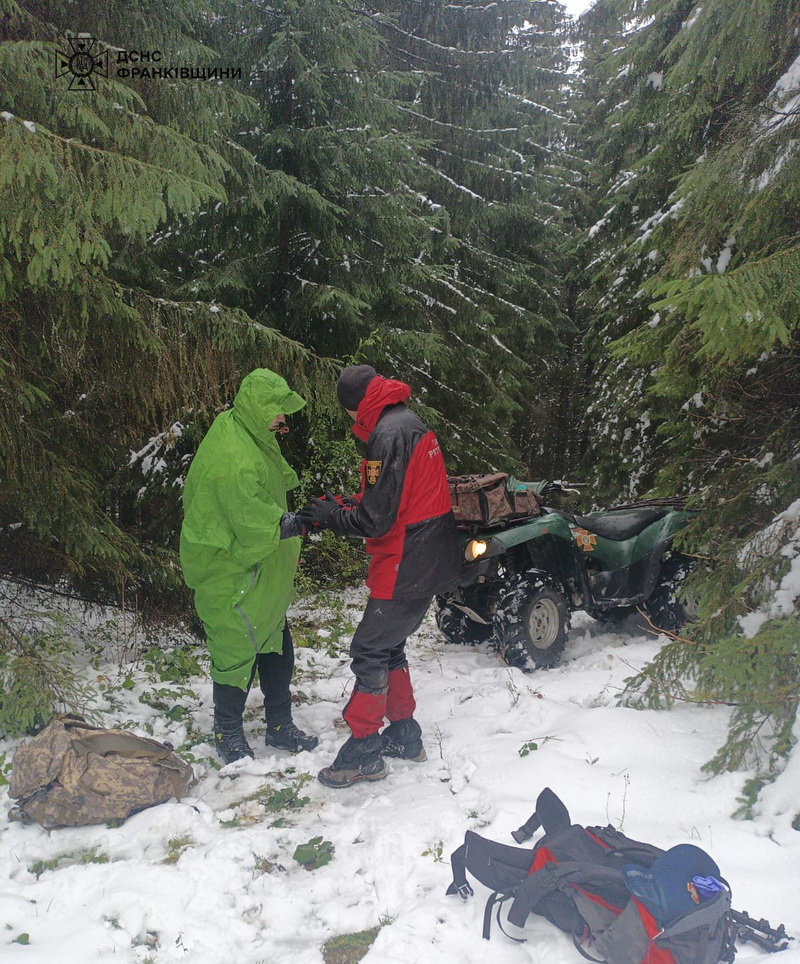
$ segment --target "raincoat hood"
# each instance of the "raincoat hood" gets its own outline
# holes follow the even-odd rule
[[[261,444],[267,443],[271,440],[277,445],[274,435],[268,428],[278,414],[293,414],[305,407],[306,402],[300,395],[291,390],[283,377],[268,369],[261,368],[253,371],[244,378],[234,400],[233,410],[234,416],[250,433]]]
[[[369,383],[364,397],[359,405],[356,420],[352,428],[353,433],[364,442],[368,439],[375,427],[384,409],[390,405],[407,402],[411,395],[411,389],[409,385],[400,381],[376,376]]]

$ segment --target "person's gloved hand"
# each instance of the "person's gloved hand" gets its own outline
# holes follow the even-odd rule
[[[301,509],[299,515],[307,528],[324,529],[329,528],[333,511],[339,507],[339,503],[336,498],[326,493],[325,498],[315,498],[306,506]]]
[[[281,517],[280,524],[280,539],[305,536],[306,531],[306,527],[299,513],[287,512]]]
[[[326,489],[324,492],[324,497],[329,500],[334,500],[341,506],[348,508],[352,508],[358,505],[358,499],[351,495],[334,495],[331,491]]]

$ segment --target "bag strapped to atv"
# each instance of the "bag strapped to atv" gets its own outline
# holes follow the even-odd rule
[[[731,909],[731,891],[711,857],[693,845],[680,845],[667,852],[651,844],[633,840],[611,826],[586,828],[572,823],[565,805],[548,787],[538,797],[534,814],[512,837],[521,844],[541,827],[544,833],[532,850],[500,844],[468,830],[464,843],[450,856],[454,880],[446,892],[466,899],[474,893],[465,873],[469,872],[491,890],[484,913],[483,938],[489,940],[492,914],[495,906],[499,927],[502,904],[511,901],[507,921],[521,929],[531,913],[539,914],[572,936],[576,949],[588,960],[610,964],[712,964],[733,962],[736,951],[735,941],[752,941],[769,953],[786,949],[790,940],[782,925],[777,928]],[[686,862],[686,876],[682,876],[682,862]]]
[[[540,505],[536,494],[524,485],[514,485],[507,473],[447,477],[452,508],[457,525],[463,527],[474,525],[490,526],[509,520],[535,517],[540,514]]]

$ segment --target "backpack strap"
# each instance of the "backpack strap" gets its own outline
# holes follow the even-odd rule
[[[536,808],[530,818],[516,831],[511,832],[513,839],[518,843],[522,843],[531,838],[538,828],[542,827],[546,835],[551,837],[571,826],[570,814],[560,798],[547,786],[540,793],[536,802]]]
[[[549,895],[560,889],[562,879],[576,872],[576,863],[557,864],[549,862],[540,869],[532,874],[521,884],[514,897],[513,903],[508,915],[509,921],[519,927],[523,927],[530,913]]]
[[[527,939],[514,937],[507,932],[503,926],[501,919],[501,908],[503,903],[514,896],[510,893],[501,896],[497,892],[493,892],[487,900],[484,912],[483,929],[482,937],[486,940],[490,940],[491,918],[492,910],[496,903],[497,907],[496,918],[498,926],[504,935],[511,940],[517,943],[525,943]]]
[[[509,921],[519,927],[523,927],[529,914],[535,911],[544,899],[558,890],[569,895],[572,884],[579,884],[588,888],[619,884],[619,875],[617,870],[594,865],[587,868],[586,862],[575,861],[569,861],[557,864],[548,863],[523,881],[516,893],[513,904],[508,916]]]
[[[78,756],[85,756],[90,752],[104,756],[110,753],[114,753],[131,758],[148,758],[156,760],[166,760],[172,753],[170,748],[156,742],[131,734],[120,732],[102,732],[73,740],[71,745]]]
[[[453,881],[449,886],[445,895],[451,895],[458,894],[464,901],[474,894],[474,892],[466,877],[466,867],[467,843],[465,842],[451,854],[451,865],[453,873]]]
[[[527,849],[519,848],[489,840],[472,831],[466,831],[463,845],[451,854],[451,863],[453,871],[453,882],[447,890],[447,894],[459,894],[464,900],[474,892],[466,880],[466,870],[491,891],[496,891],[503,894],[512,892],[529,874],[534,853]]]

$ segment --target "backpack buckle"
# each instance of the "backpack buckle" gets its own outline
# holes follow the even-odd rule
[[[466,900],[470,897],[474,895],[474,889],[466,882],[458,887],[457,890],[458,895],[464,900]]]

